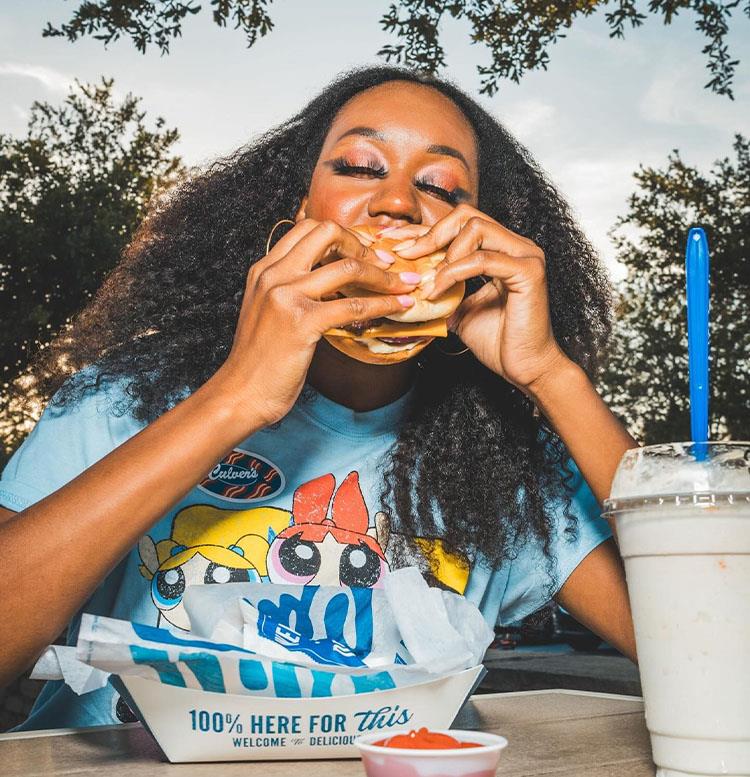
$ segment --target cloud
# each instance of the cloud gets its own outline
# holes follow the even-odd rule
[[[557,167],[557,179],[565,190],[580,197],[596,202],[601,200],[602,195],[620,194],[634,190],[636,184],[632,176],[638,170],[639,160],[634,157],[597,158],[593,157],[567,160]]]
[[[556,108],[552,105],[533,98],[522,100],[508,107],[508,109],[498,113],[498,119],[515,135],[523,142],[534,136],[542,134],[549,129],[556,114]]]
[[[707,72],[701,69],[671,65],[657,73],[640,101],[638,108],[642,118],[654,123],[675,126],[702,126],[714,128],[729,126],[742,126],[741,122],[750,120],[750,112],[747,108],[750,86],[736,77],[734,87],[735,102],[705,89],[695,88],[704,84],[707,78]]]
[[[72,78],[58,71],[44,66],[12,62],[2,62],[0,65],[0,75],[15,76],[32,79],[37,81],[50,91],[58,93],[66,94],[73,83]]]
[[[684,99],[685,92],[680,86],[684,78],[683,74],[675,67],[657,74],[644,94],[640,101],[639,108],[640,114],[644,119],[657,123],[677,125],[686,123],[687,113],[691,112],[689,106]],[[694,97],[694,88],[687,93]]]
[[[28,122],[29,117],[29,113],[20,106],[16,104],[12,104],[11,108],[14,114],[24,123]]]
[[[617,261],[614,247],[608,235],[618,216],[626,214],[628,197],[638,186],[632,176],[641,160],[622,155],[614,157],[568,159],[561,164],[549,166],[549,172],[572,208],[585,233],[599,252],[613,279],[617,280],[624,276],[624,267]]]

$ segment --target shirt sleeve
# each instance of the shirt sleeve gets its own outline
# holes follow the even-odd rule
[[[571,492],[569,510],[564,499],[558,499],[552,507],[553,522],[550,546],[553,557],[552,570],[539,542],[530,542],[520,547],[510,566],[508,581],[500,608],[500,623],[507,624],[518,621],[541,608],[556,594],[577,566],[599,545],[613,535],[606,520],[601,517],[601,510],[593,494],[574,463],[570,461],[568,465],[572,474],[569,480]],[[566,532],[568,525],[568,513],[578,518],[575,532]],[[550,578],[550,570],[555,577]]]
[[[123,393],[111,385],[102,384],[98,389],[87,389],[82,398],[65,407],[49,403],[33,430],[9,460],[0,477],[0,506],[18,512],[47,496],[60,488],[139,431],[146,424],[136,421],[128,412],[122,413]]]

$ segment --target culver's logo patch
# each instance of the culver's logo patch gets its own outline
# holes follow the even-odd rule
[[[285,485],[285,477],[276,465],[258,454],[236,448],[216,465],[197,487],[203,491],[227,501],[244,503],[269,499],[281,492]]]

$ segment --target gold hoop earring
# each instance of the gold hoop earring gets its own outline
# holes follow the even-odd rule
[[[466,297],[481,290],[486,283],[491,283],[493,279],[483,274],[470,278],[466,283],[467,286]]]
[[[448,352],[444,350],[438,346],[436,346],[436,349],[445,356],[452,357],[460,356],[470,350],[469,347],[465,347],[463,350],[455,352]]]
[[[451,357],[459,356],[465,353],[470,350],[468,346],[464,348],[464,349],[460,351],[452,352],[447,351],[440,347],[437,340],[436,340],[435,344],[435,348],[442,354],[446,356]]]
[[[270,252],[270,248],[273,235],[276,229],[282,224],[287,223],[294,225],[296,222],[290,219],[282,219],[277,221],[272,228],[268,237],[266,245],[266,256]]]

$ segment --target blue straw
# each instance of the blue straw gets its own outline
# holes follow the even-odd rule
[[[709,253],[707,240],[704,230],[698,227],[692,227],[689,232],[687,240],[686,263],[689,373],[691,428],[691,438],[696,444],[696,458],[703,459],[706,454],[706,446],[700,444],[708,442],[709,422],[709,386],[708,363],[709,331]]]

